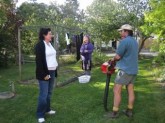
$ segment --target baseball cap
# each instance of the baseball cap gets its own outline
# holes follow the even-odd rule
[[[125,24],[121,26],[119,30],[118,28],[118,31],[125,30],[133,30],[132,26],[128,24]]]

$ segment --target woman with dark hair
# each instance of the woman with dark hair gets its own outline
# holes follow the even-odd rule
[[[39,85],[39,95],[38,100],[37,115],[38,121],[39,123],[43,123],[45,121],[44,117],[45,113],[50,114],[55,114],[55,111],[51,110],[50,107],[50,102],[52,93],[54,86],[56,71],[58,64],[56,58],[56,51],[52,45],[50,44],[52,38],[51,29],[49,28],[41,28],[39,34],[39,41],[36,45],[35,49],[36,57],[36,78],[38,79]]]
[[[92,57],[92,53],[94,48],[93,44],[90,42],[90,37],[87,35],[86,34],[83,38],[83,44],[81,46],[80,50],[82,62],[82,68],[85,72],[86,75],[90,75],[92,60],[91,62]]]

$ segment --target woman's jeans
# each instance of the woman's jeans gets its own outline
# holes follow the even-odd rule
[[[45,113],[50,111],[51,110],[50,107],[50,103],[52,92],[54,87],[55,75],[55,71],[53,70],[51,70],[49,71],[50,75],[51,78],[47,81],[42,80],[38,80],[39,82],[39,91],[40,89],[38,100],[37,115],[38,118],[44,118]]]

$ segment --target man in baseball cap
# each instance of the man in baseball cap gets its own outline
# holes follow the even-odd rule
[[[133,30],[132,26],[128,24],[125,24],[121,26],[119,30],[118,28],[118,31],[127,30],[132,30],[133,32]]]
[[[128,24],[123,24],[120,29],[118,29],[122,38],[118,47],[116,51],[116,55],[115,56],[112,60],[116,61],[117,62],[116,67],[118,70],[118,72],[115,79],[114,92],[114,100],[112,112],[107,115],[110,118],[117,118],[119,115],[119,108],[121,100],[122,85],[123,86],[124,84],[127,88],[128,94],[128,105],[127,109],[123,111],[126,116],[131,117],[133,116],[133,109],[135,97],[134,92],[134,84],[138,70],[138,45],[137,41],[133,38],[133,30],[132,26]]]

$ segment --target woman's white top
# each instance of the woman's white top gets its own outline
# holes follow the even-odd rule
[[[56,51],[53,46],[52,46],[50,42],[48,42],[48,43],[44,41],[45,47],[46,60],[47,64],[48,70],[56,70],[56,69],[58,65],[56,57]]]

